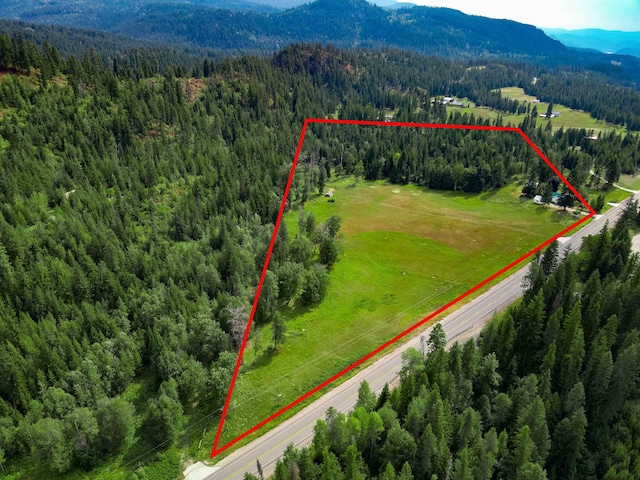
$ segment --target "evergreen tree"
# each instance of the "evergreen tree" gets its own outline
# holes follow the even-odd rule
[[[321,480],[340,480],[345,478],[343,472],[336,456],[331,452],[325,449],[323,453],[323,459],[322,466],[319,478]]]
[[[176,381],[172,379],[168,382],[163,382],[160,389],[160,394],[157,399],[151,400],[147,408],[144,427],[146,432],[149,436],[150,440],[156,444],[161,444],[166,447],[175,439],[182,426],[183,420],[183,410],[178,398]]]
[[[276,313],[273,318],[272,326],[273,330],[272,338],[274,343],[274,349],[285,342],[286,327],[284,319],[282,315],[278,313]]]
[[[344,476],[345,480],[364,480],[366,477],[366,469],[361,454],[355,445],[351,443],[347,448],[344,455]]]
[[[559,336],[560,337],[559,350],[566,352],[560,363],[560,382],[564,391],[569,391],[579,379],[585,354],[585,343],[581,325],[580,302],[577,302],[570,314],[566,317],[562,331]]]
[[[125,400],[121,398],[106,400],[99,401],[96,417],[99,430],[99,437],[102,450],[110,454],[119,452],[132,439],[134,431],[134,419],[135,412],[133,406]]]
[[[382,457],[383,464],[391,463],[394,466],[394,470],[400,470],[403,464],[406,462],[412,463],[417,450],[417,447],[414,438],[405,430],[398,426],[394,426],[389,432],[380,452]]]
[[[554,271],[558,263],[558,256],[559,242],[556,240],[550,243],[542,257],[541,263],[541,267],[544,274],[548,276]]]
[[[363,407],[367,412],[371,412],[375,408],[377,400],[376,394],[372,392],[368,383],[365,379],[360,384],[358,392],[358,399],[356,404],[356,408]]]

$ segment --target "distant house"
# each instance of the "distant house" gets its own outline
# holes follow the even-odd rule
[[[545,112],[545,114],[540,114],[539,117],[542,118],[547,118],[551,119],[559,117],[561,115],[560,112],[554,111],[552,111],[550,116],[548,118]]]
[[[536,103],[540,103],[540,100],[539,99],[535,99],[531,102]]]
[[[591,140],[598,140],[598,136],[596,135],[591,135],[593,136],[589,136],[588,139]]]
[[[463,103],[459,101],[451,101],[449,104],[452,106],[459,107],[463,107]]]
[[[327,191],[324,195],[324,197],[327,197],[332,198],[333,196],[333,191],[329,190],[331,191]]]
[[[538,205],[543,205],[544,203],[541,195],[536,195],[533,200],[534,203]]]

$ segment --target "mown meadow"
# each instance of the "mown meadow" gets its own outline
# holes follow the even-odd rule
[[[462,294],[512,261],[518,258],[578,219],[572,214],[538,206],[521,195],[522,185],[514,183],[494,191],[478,194],[430,190],[412,185],[400,186],[383,181],[356,181],[351,176],[331,179],[326,186],[335,193],[332,199],[316,194],[304,207],[305,212],[313,212],[319,224],[335,214],[342,218],[342,253],[332,270],[328,293],[324,301],[312,308],[290,307],[286,314],[287,340],[278,350],[269,349],[271,330],[265,327],[261,335],[261,347],[257,355],[253,343],[247,346],[243,367],[234,391],[230,410],[222,435],[221,446],[253,426],[444,304]],[[298,231],[298,211],[289,211],[283,220],[292,239]],[[214,439],[213,432],[204,436]]]

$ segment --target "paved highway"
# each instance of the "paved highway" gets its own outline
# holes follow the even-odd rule
[[[297,448],[310,443],[313,433],[313,427],[318,419],[324,418],[326,410],[332,406],[341,412],[347,412],[353,409],[355,405],[359,386],[362,380],[367,380],[373,391],[379,392],[386,383],[393,383],[401,366],[401,353],[409,347],[420,349],[420,335],[428,336],[430,329],[417,333],[415,337],[379,359],[350,379],[333,389],[275,428],[223,459],[214,466],[216,470],[205,478],[209,480],[231,480],[242,479],[246,471],[257,475],[256,459],[258,458],[266,476],[272,474],[276,462],[288,444],[293,443]],[[449,342],[464,341],[479,334],[480,330],[493,316],[495,312],[503,310],[521,296],[522,280],[528,268],[522,268],[493,286],[487,291],[472,301],[454,311],[441,321]],[[613,225],[622,211],[622,207],[614,207],[604,214],[597,216],[569,238],[565,238],[560,250],[569,247],[574,251],[579,249],[584,236],[596,234],[601,230],[607,220]]]

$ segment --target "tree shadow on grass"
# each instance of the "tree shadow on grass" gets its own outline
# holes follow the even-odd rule
[[[250,364],[245,364],[244,372],[249,372],[255,369],[258,369],[268,365],[273,361],[274,357],[278,355],[279,349],[274,349],[272,344],[268,346],[261,352],[256,360]]]
[[[250,363],[244,363],[243,372],[248,372],[269,365],[280,352],[280,347],[274,348],[273,344],[270,341],[262,350],[256,360]],[[304,305],[297,301],[292,305],[280,311],[286,323],[287,321],[295,319],[311,311],[317,305]],[[296,331],[288,333],[298,335],[301,333]]]
[[[552,217],[551,221],[555,223],[565,223],[574,222],[581,218],[581,215],[571,212],[571,211],[559,209],[555,213]]]
[[[287,308],[281,312],[284,317],[285,321],[288,320],[294,319],[305,314],[309,313],[316,305],[303,305],[300,301],[296,301],[295,303]]]
[[[480,193],[480,199],[484,201],[486,201],[490,200],[495,197],[495,196],[498,192],[501,189],[497,188],[484,192]]]

